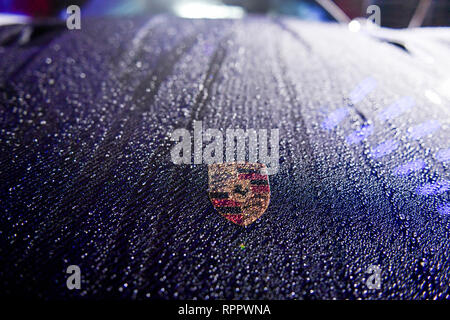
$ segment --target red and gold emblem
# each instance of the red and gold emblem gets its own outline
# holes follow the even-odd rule
[[[258,163],[243,163],[230,163],[212,164],[208,166],[209,190],[209,196],[214,206],[220,214],[229,220],[241,226],[246,226],[257,220],[265,211],[269,205],[270,197],[270,189],[266,165]]]

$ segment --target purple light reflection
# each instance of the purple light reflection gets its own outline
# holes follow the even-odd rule
[[[387,119],[392,119],[411,109],[415,104],[415,100],[411,97],[403,97],[398,100],[383,110],[379,112],[379,118],[384,121],[389,120]]]
[[[345,108],[341,108],[337,109],[329,114],[327,118],[322,122],[322,127],[327,130],[331,130],[335,128],[343,119],[347,117],[349,113],[349,109],[344,107]]]
[[[351,145],[352,144],[360,143],[361,141],[365,139],[373,133],[373,126],[371,125],[364,125],[358,130],[356,130],[350,134],[346,137],[346,142]]]
[[[399,143],[392,139],[386,141],[382,143],[372,150],[371,155],[376,159],[384,156],[392,152],[398,148],[398,144]]]
[[[420,160],[412,161],[402,165],[396,167],[392,172],[396,175],[407,175],[413,172],[424,169],[426,165],[425,161],[421,159]]]
[[[417,193],[426,196],[439,194],[447,191],[450,190],[450,182],[448,181],[438,181],[440,182],[432,183],[428,183],[421,186],[417,189]]]
[[[377,85],[377,80],[371,77],[367,77],[369,78],[366,78],[360,83],[355,87],[349,95],[349,99],[351,100],[353,104],[355,104],[362,100],[365,96],[375,89]]]
[[[409,136],[413,139],[419,139],[432,133],[440,128],[440,124],[439,121],[435,120],[430,120],[411,128]]]

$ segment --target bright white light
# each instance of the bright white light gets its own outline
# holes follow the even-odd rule
[[[436,104],[441,104],[442,102],[441,98],[440,97],[435,91],[431,90],[426,90],[425,92],[425,96],[432,102]]]
[[[360,22],[356,20],[352,20],[348,25],[349,30],[352,32],[356,32],[360,31],[361,27],[361,26]]]
[[[24,15],[10,14],[4,14],[0,13],[0,26],[2,25],[19,24],[23,24],[27,23],[30,19],[30,18]]]
[[[227,6],[223,5],[213,4],[202,2],[188,2],[186,3],[180,3],[175,6],[174,10],[177,15],[184,18],[199,19],[199,18],[214,19],[236,19],[244,17],[244,11],[242,8],[235,6]]]

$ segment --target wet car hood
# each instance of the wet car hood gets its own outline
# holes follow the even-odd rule
[[[229,299],[378,298],[449,298],[449,171],[449,28],[406,31],[380,30],[371,34],[349,32],[343,25],[304,22],[286,18],[247,17],[241,20],[187,20],[163,15],[147,18],[83,20],[82,29],[70,31],[59,25],[30,29],[20,25],[0,28],[1,191],[1,246],[3,265],[0,271],[2,294],[50,298],[225,298]],[[271,197],[267,211],[255,222],[244,229],[218,215],[208,197],[208,171],[206,165],[175,165],[170,158],[170,133],[177,128],[192,129],[193,120],[201,120],[207,128],[237,128],[280,129],[280,167],[278,173],[269,177]],[[82,290],[69,291],[65,286],[67,265],[79,265],[82,272]],[[366,283],[370,264],[381,267],[381,289],[368,289]]]

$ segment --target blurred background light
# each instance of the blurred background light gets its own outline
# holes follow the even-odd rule
[[[189,1],[181,1],[178,3],[176,3],[173,9],[175,14],[181,17],[186,18],[198,18],[221,19],[227,19],[225,18],[235,19],[242,18],[245,14],[244,10],[241,7],[224,5],[217,3],[202,1],[195,2]]]
[[[294,16],[304,20],[325,21],[333,21],[337,20],[347,23],[351,31],[357,31],[366,24],[361,21],[369,16],[366,11],[368,6],[375,5],[380,6],[381,16],[381,26],[395,28],[405,28],[410,26],[414,16],[419,17],[412,25],[417,25],[418,20],[422,26],[450,26],[450,0],[309,0],[0,0],[0,13],[24,14],[33,17],[65,17],[65,9],[70,5],[79,5],[83,16],[126,15],[135,15],[169,13],[188,18],[238,18],[243,16],[247,13],[268,14],[280,14]],[[422,5],[426,1],[426,6]],[[420,6],[423,10],[418,10]]]
[[[356,32],[360,31],[361,27],[360,23],[356,20],[352,20],[348,25],[349,30],[352,32]]]

